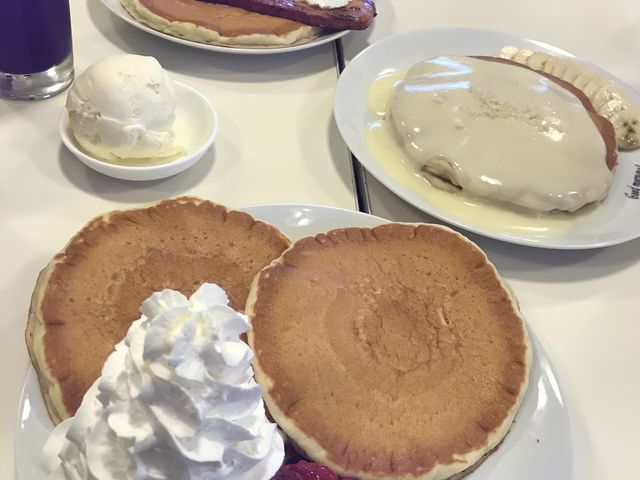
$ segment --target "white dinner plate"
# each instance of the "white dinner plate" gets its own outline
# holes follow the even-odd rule
[[[530,333],[534,351],[529,387],[511,430],[497,451],[491,455],[472,473],[465,478],[469,480],[511,480],[570,479],[572,471],[572,444],[568,412],[554,372],[543,349],[535,336]],[[15,461],[18,480],[42,480],[46,478],[40,462],[40,455],[46,439],[53,426],[48,416],[39,388],[35,371],[30,367],[20,399],[15,441]],[[294,240],[331,229],[349,226],[371,226],[386,222],[386,220],[356,212],[323,206],[301,205],[260,205],[241,208],[259,219],[274,224],[285,234]]]
[[[216,44],[211,44],[189,40],[173,36],[154,29],[140,22],[129,14],[121,5],[119,0],[100,0],[112,13],[131,25],[156,36],[179,44],[206,50],[225,53],[255,55],[261,55],[291,52],[310,48],[325,44],[347,35],[350,31],[344,30],[322,34],[306,42],[287,46],[261,47],[239,47]]]
[[[553,46],[509,34],[484,30],[460,28],[440,28],[423,30],[390,36],[373,44],[350,61],[340,78],[335,93],[334,113],[339,130],[349,148],[365,168],[384,185],[401,198],[430,215],[456,226],[483,235],[508,242],[544,248],[569,249],[588,249],[618,244],[640,237],[640,199],[634,198],[632,186],[640,176],[640,150],[620,152],[618,166],[607,198],[586,215],[577,215],[560,229],[541,233],[537,230],[504,230],[476,220],[468,215],[462,216],[457,211],[429,201],[415,189],[397,181],[391,173],[376,160],[366,145],[367,124],[376,119],[367,107],[367,92],[370,85],[382,72],[392,70],[405,70],[419,61],[441,55],[486,55],[497,56],[503,46],[510,45],[529,48],[559,56],[572,57],[574,56]],[[608,77],[625,89],[636,104],[640,106],[640,95],[625,84],[595,65],[583,62],[598,72]]]

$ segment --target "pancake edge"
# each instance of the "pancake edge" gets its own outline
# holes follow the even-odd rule
[[[263,371],[255,354],[253,330],[248,331],[248,344],[254,352],[253,366],[255,379],[263,387],[263,397],[268,410],[276,422],[292,440],[312,460],[327,466],[342,476],[354,476],[362,480],[448,480],[460,479],[497,449],[504,438],[509,431],[529,387],[529,381],[533,352],[526,323],[521,313],[518,301],[512,289],[499,274],[493,264],[482,249],[465,236],[448,227],[434,224],[403,222],[390,222],[371,227],[346,227],[329,230],[326,234],[351,228],[362,230],[374,230],[378,227],[391,224],[417,227],[424,226],[436,228],[456,235],[472,248],[480,252],[486,263],[498,280],[500,286],[506,293],[514,312],[521,322],[525,352],[525,375],[517,398],[502,424],[490,434],[484,447],[462,454],[457,454],[453,463],[448,464],[436,463],[433,469],[423,474],[406,473],[402,474],[393,474],[389,472],[363,472],[355,470],[348,470],[329,459],[329,453],[312,437],[303,432],[279,407],[269,394],[276,382]],[[255,312],[254,308],[258,298],[260,280],[266,275],[271,267],[283,263],[284,258],[300,241],[311,238],[315,238],[318,234],[296,240],[280,256],[265,267],[254,277],[245,308],[245,313],[251,322]]]
[[[49,416],[55,425],[72,415],[64,405],[62,392],[59,382],[52,381],[53,375],[47,364],[44,345],[45,326],[41,306],[46,286],[58,262],[54,257],[44,269],[39,273],[31,299],[25,336],[28,353],[32,364],[37,374],[38,382]]]
[[[218,31],[197,25],[190,22],[172,21],[153,12],[136,0],[120,0],[122,7],[136,20],[153,29],[174,37],[206,44],[236,47],[256,47],[269,48],[289,46],[305,43],[317,37],[322,30],[316,27],[305,25],[283,36],[260,34],[256,33],[231,37],[222,35]]]

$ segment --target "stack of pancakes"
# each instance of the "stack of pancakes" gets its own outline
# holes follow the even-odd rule
[[[276,47],[305,43],[315,38],[324,30],[363,29],[369,25],[375,15],[375,8],[373,0],[351,0],[346,7],[327,9],[308,4],[303,1],[283,0],[121,0],[122,6],[133,18],[154,29],[173,36],[199,42],[229,46]]]
[[[464,471],[495,449],[508,430],[526,390],[531,352],[522,318],[510,293],[482,251],[469,240],[447,228],[433,225],[388,224],[372,228],[345,228],[300,240],[292,245],[276,228],[258,221],[247,214],[185,196],[140,209],[113,212],[94,219],[82,229],[40,274],[32,299],[27,332],[28,347],[51,417],[57,422],[73,414],[110,353],[137,317],[140,304],[151,292],[171,287],[189,295],[203,282],[216,282],[228,292],[231,307],[246,311],[253,325],[248,340],[255,353],[254,368],[257,381],[263,386],[266,403],[275,421],[307,456],[346,476],[368,479],[443,479]]]

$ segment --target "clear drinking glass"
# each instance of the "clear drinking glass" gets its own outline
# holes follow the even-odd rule
[[[32,100],[47,98],[61,92],[71,84],[74,75],[69,7],[69,0],[0,0],[0,96],[13,99]]]

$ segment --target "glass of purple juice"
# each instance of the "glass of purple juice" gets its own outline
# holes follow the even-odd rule
[[[24,100],[33,100],[47,98],[61,92],[71,84],[74,75],[69,4],[69,0],[0,0],[0,97]]]

